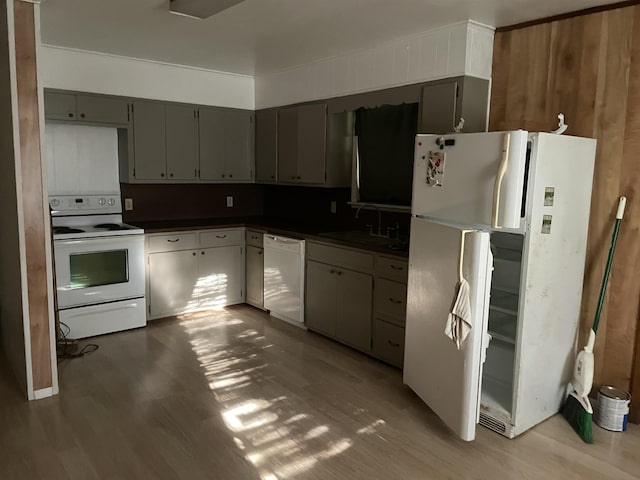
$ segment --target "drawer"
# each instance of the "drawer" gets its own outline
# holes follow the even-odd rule
[[[148,237],[148,241],[149,253],[180,250],[195,249],[197,248],[197,233],[177,233],[173,234],[153,235]]]
[[[230,229],[226,230],[213,230],[200,232],[199,245],[202,248],[236,245],[240,245],[244,244],[244,233],[243,229]]]
[[[406,319],[406,310],[407,288],[405,284],[382,279],[376,279],[374,297],[376,315],[382,315],[389,321],[400,326],[404,326]]]
[[[259,248],[263,247],[263,233],[253,230],[246,230],[245,239],[247,245],[251,245]]]
[[[406,284],[408,276],[408,262],[403,260],[379,256],[376,259],[376,274],[383,277],[392,279]]]
[[[374,319],[373,353],[381,359],[391,364],[403,368],[404,352],[405,332],[404,328],[391,324],[379,319]]]
[[[352,250],[320,244],[308,241],[306,255],[308,259],[341,267],[356,270],[364,271],[368,273],[372,271],[374,262],[374,255],[369,253]]]

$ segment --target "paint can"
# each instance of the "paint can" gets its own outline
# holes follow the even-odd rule
[[[594,422],[602,428],[610,431],[621,432],[627,430],[628,417],[631,398],[630,394],[622,390],[609,386],[603,386],[598,390],[597,401],[597,407],[594,416]]]

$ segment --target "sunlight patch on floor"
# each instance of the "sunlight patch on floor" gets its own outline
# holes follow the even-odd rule
[[[353,446],[354,440],[331,431],[330,427],[308,412],[300,411],[305,405],[299,397],[290,398],[270,380],[281,371],[282,365],[272,364],[268,361],[272,354],[264,350],[273,345],[256,328],[247,328],[244,321],[237,318],[229,311],[204,314],[197,313],[181,316],[181,324],[190,337],[191,344],[205,375],[216,402],[220,405],[221,416],[225,426],[233,433],[233,442],[243,455],[256,469],[262,480],[286,480],[311,469],[319,463],[341,454]],[[362,435],[369,434],[385,424],[384,420],[378,419],[353,433]]]

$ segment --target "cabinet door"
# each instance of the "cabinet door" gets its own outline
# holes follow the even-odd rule
[[[134,102],[133,106],[134,124],[134,175],[136,179],[149,180],[164,180],[166,176],[166,148],[165,105],[161,103],[143,102]]]
[[[262,308],[264,303],[264,260],[263,249],[255,246],[247,246],[246,259],[246,296],[247,302],[255,306]]]
[[[76,96],[72,94],[45,92],[44,97],[45,116],[47,119],[60,120],[76,120]]]
[[[235,181],[249,181],[253,179],[253,158],[251,145],[253,121],[252,112],[244,111],[223,111],[224,123],[224,172],[226,180]]]
[[[196,111],[194,107],[167,104],[166,107],[166,146],[167,178],[170,180],[195,180],[197,177],[198,161],[198,139]]]
[[[225,179],[224,164],[224,123],[225,119],[222,110],[208,109],[203,108],[199,110],[199,147],[200,180],[219,181]]]
[[[77,102],[78,119],[85,122],[89,122],[113,124],[127,125],[129,120],[128,115],[128,102],[124,99],[110,98],[106,97],[82,95],[77,95]]]
[[[289,183],[294,183],[298,181],[298,168],[297,164],[298,160],[298,107],[282,109],[278,112],[277,130],[278,134],[277,149],[278,154],[277,161],[277,172],[278,182]]]
[[[367,351],[371,351],[372,309],[372,276],[340,269],[335,272],[338,277],[337,284],[337,305],[336,328],[336,337],[340,340],[357,348]]]
[[[198,307],[197,275],[198,259],[195,250],[166,252],[149,254],[149,302],[150,313],[154,316],[178,314],[187,310],[192,310]]]
[[[422,91],[421,106],[421,117],[419,133],[441,134],[446,133],[452,133],[457,123],[455,116],[458,90],[458,84],[455,80],[451,82],[441,83],[424,86]]]
[[[296,182],[301,183],[322,184],[325,182],[326,142],[326,104],[316,104],[312,105],[306,105],[298,107],[298,131],[297,166],[297,177]]]
[[[217,308],[242,302],[242,294],[244,282],[244,269],[242,247],[238,246],[228,246],[203,249],[199,251],[198,260],[198,280],[199,308]]]
[[[277,110],[272,110],[268,111],[260,111],[256,113],[256,148],[255,152],[256,164],[256,181],[269,183],[277,181],[277,161],[278,153],[277,149],[278,141],[278,114]]]
[[[323,333],[330,336],[335,337],[336,332],[337,280],[336,269],[337,268],[312,261],[307,261],[306,290],[305,313],[306,325],[309,329]]]

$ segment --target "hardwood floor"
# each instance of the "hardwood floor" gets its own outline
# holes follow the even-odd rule
[[[625,433],[612,434],[595,426],[595,445],[584,445],[559,415],[512,441],[479,426],[476,442],[466,443],[455,438],[403,383],[400,371],[326,339],[280,322],[251,307],[241,306],[218,312],[207,312],[151,323],[147,328],[97,338],[100,349],[89,357],[62,362],[59,367],[61,395],[28,404],[14,387],[5,367],[0,378],[0,479],[8,479],[288,479],[511,479],[640,479],[640,427],[634,425]]]

